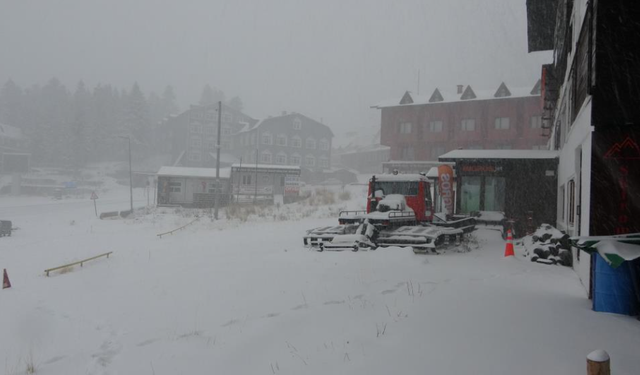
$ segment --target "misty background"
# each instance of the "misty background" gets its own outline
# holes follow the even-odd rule
[[[136,105],[147,117],[141,121],[153,123],[157,117],[187,109],[190,104],[199,104],[206,84],[228,101],[235,97],[246,114],[259,119],[285,111],[296,111],[328,124],[336,135],[333,144],[339,146],[345,132],[372,133],[379,131],[379,112],[369,107],[384,99],[402,96],[405,90],[430,94],[435,87],[453,90],[456,84],[470,84],[477,90],[495,90],[503,80],[510,87],[533,87],[540,74],[540,65],[552,60],[549,53],[527,54],[525,0],[455,0],[347,1],[343,0],[309,1],[216,1],[194,0],[179,2],[140,0],[121,2],[98,0],[20,1],[0,0],[0,82],[5,91],[9,79],[22,92],[23,98],[30,93],[41,98],[34,107],[56,112],[54,97],[66,90],[69,105],[76,106],[67,113],[67,133],[74,134],[73,122],[78,123],[78,104],[97,91],[120,110],[103,105],[101,123],[129,117],[128,128],[135,128]],[[100,133],[95,133],[88,152],[100,143]],[[3,116],[6,122],[7,101],[5,94]],[[50,131],[57,132],[53,122]]]

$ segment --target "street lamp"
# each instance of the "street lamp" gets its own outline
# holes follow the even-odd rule
[[[132,169],[131,148],[131,140],[130,136],[123,136],[121,135],[117,137],[120,138],[129,140],[128,141],[128,147],[129,167],[130,187],[130,209],[132,215],[134,211],[133,208],[133,204],[132,183]]]

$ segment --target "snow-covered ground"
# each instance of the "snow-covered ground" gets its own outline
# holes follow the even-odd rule
[[[352,186],[351,200],[327,206],[311,206],[301,203],[247,218],[213,221],[206,215],[185,229],[160,239],[155,235],[193,221],[193,210],[160,209],[126,220],[97,220],[90,199],[53,201],[45,198],[0,197],[0,218],[13,220],[17,229],[10,238],[0,238],[0,268],[7,268],[13,287],[0,292],[0,346],[5,374],[22,374],[32,362],[37,374],[390,374],[585,374],[585,356],[596,348],[610,352],[613,374],[636,374],[640,364],[640,323],[633,318],[592,312],[584,288],[572,269],[535,264],[521,257],[503,259],[504,243],[498,232],[483,227],[474,233],[477,241],[470,252],[450,251],[442,255],[415,255],[409,248],[393,248],[364,252],[314,252],[301,247],[305,229],[338,222],[333,215],[341,208],[361,208],[364,186]],[[98,201],[99,211],[128,209],[128,191],[125,187],[105,192]],[[113,257],[95,260],[67,272],[45,276],[42,270],[112,250]],[[136,206],[147,203],[142,190],[136,192]]]

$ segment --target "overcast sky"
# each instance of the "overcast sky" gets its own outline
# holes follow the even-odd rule
[[[503,80],[511,87],[533,86],[539,77],[540,65],[551,60],[549,53],[527,54],[525,0],[319,0],[315,1],[277,0],[196,0],[174,1],[146,0],[40,0],[0,0],[0,81],[11,78],[23,87],[36,83],[43,84],[54,75],[72,89],[80,78],[91,87],[100,82],[129,89],[136,80],[145,93],[162,91],[166,84],[174,85],[181,107],[197,102],[205,82],[222,89],[229,97],[237,95],[243,99],[246,113],[257,118],[278,114],[282,111],[295,111],[326,122],[338,135],[349,129],[379,128],[379,112],[368,107],[386,98],[400,97],[405,90],[418,91],[418,71],[420,71],[420,93],[431,92],[436,87],[453,90],[456,84],[470,84],[476,89],[495,89]]]

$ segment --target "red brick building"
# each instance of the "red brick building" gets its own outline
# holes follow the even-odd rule
[[[391,147],[391,160],[413,160],[436,161],[440,155],[455,149],[546,149],[548,138],[541,127],[542,103],[540,95],[540,81],[534,87],[522,89],[510,89],[503,83],[494,91],[476,92],[468,85],[465,89],[461,84],[455,94],[449,94],[436,88],[430,96],[418,96],[407,91],[401,99],[388,100],[371,107],[381,110],[381,144]]]

